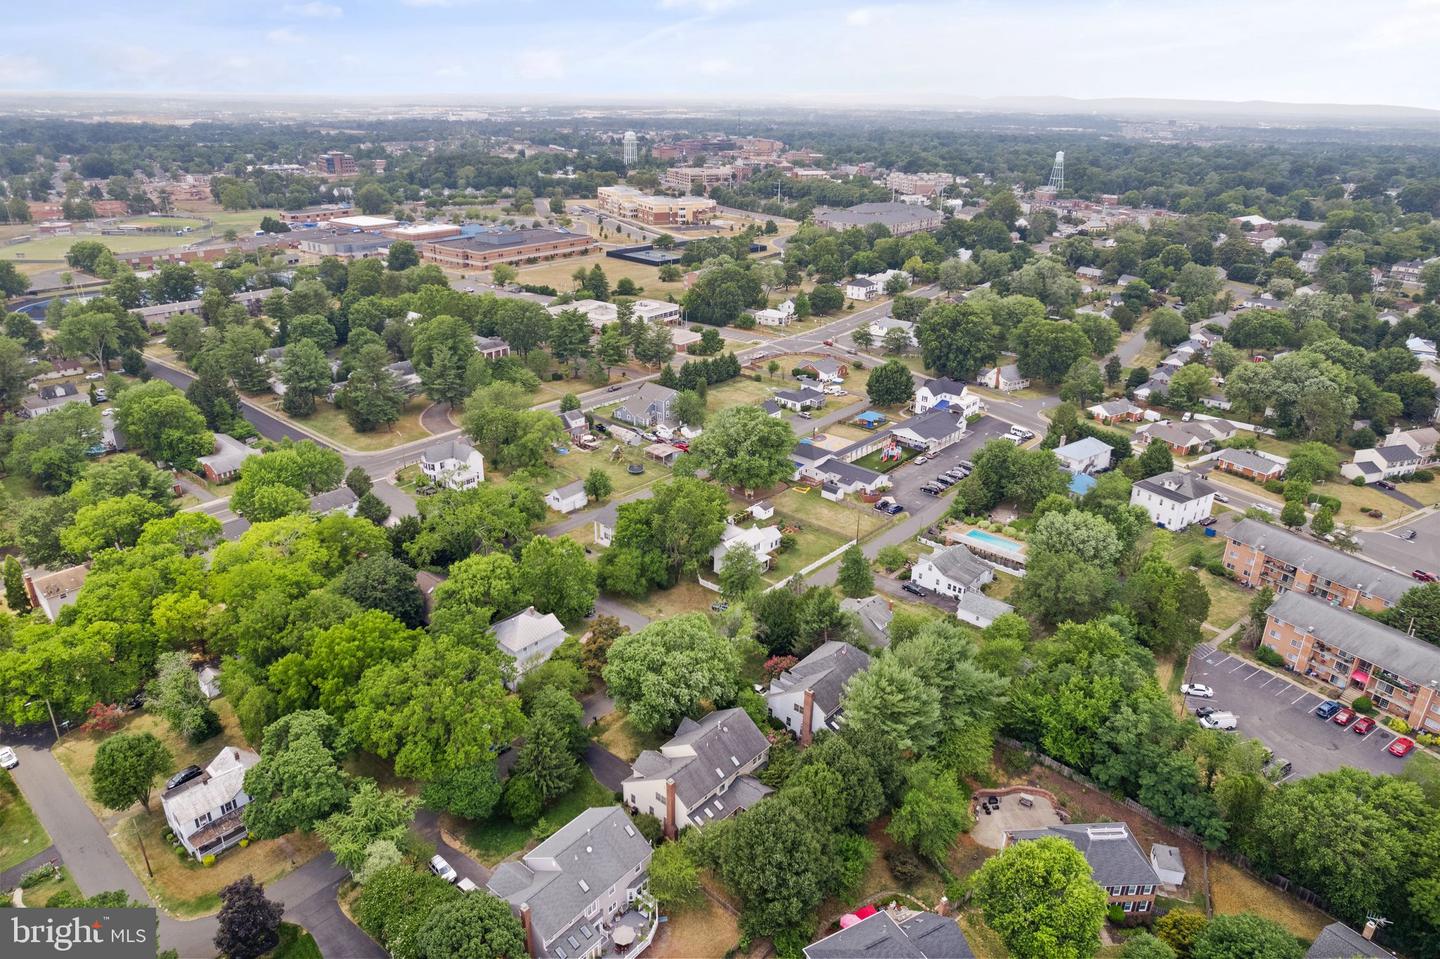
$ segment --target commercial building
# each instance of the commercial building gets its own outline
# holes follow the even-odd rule
[[[371,231],[378,231],[390,229],[400,225],[400,221],[389,217],[360,214],[354,214],[332,218],[329,222],[332,226],[344,229]]]
[[[351,155],[338,151],[331,150],[320,156],[316,164],[321,171],[330,176],[339,177],[353,176],[357,174],[358,170],[356,162]]]
[[[281,221],[288,224],[303,223],[319,223],[326,222],[339,217],[348,217],[357,213],[354,207],[346,205],[326,205],[294,211],[283,211],[278,215]]]
[[[897,171],[889,173],[884,183],[888,188],[899,193],[929,197],[941,192],[956,181],[952,174],[939,172],[905,173]]]
[[[1289,669],[1332,686],[1336,697],[1349,700],[1362,695],[1369,697],[1377,711],[1404,720],[1411,728],[1433,734],[1440,733],[1440,658],[1440,648],[1368,617],[1299,592],[1285,592],[1268,608],[1263,643],[1283,658]]]
[[[1196,475],[1188,472],[1172,471],[1136,481],[1132,486],[1130,504],[1142,507],[1156,525],[1169,530],[1181,530],[1210,516],[1216,492],[1215,488]]]
[[[392,240],[406,240],[418,245],[425,242],[442,240],[462,235],[462,229],[459,225],[440,223],[418,223],[416,224],[402,224],[381,229],[381,234]]]
[[[1393,606],[1415,583],[1408,577],[1331,548],[1316,540],[1279,526],[1244,518],[1227,531],[1223,563],[1244,585],[1256,588],[1268,586],[1277,591],[1286,590],[1309,594],[1346,608],[1376,611]]]
[[[633,813],[645,813],[660,819],[666,835],[672,838],[685,828],[705,826],[745,810],[773,791],[751,775],[767,762],[770,745],[768,738],[741,708],[713,711],[698,722],[685,717],[673,737],[658,749],[641,751],[622,787],[623,799]]]
[[[1063,839],[1073,844],[1082,854],[1091,868],[1094,880],[1106,890],[1109,903],[1120,905],[1124,913],[1144,916],[1154,913],[1156,887],[1161,883],[1153,867],[1124,822],[1114,823],[1070,824],[1038,829],[1006,831],[1005,847],[1017,842],[1053,837]]]
[[[687,225],[707,222],[714,216],[717,206],[714,200],[694,196],[672,197],[647,194],[632,187],[619,185],[599,188],[597,192],[597,204],[602,212],[652,225]]]
[[[942,215],[925,207],[902,203],[881,202],[877,203],[864,203],[845,209],[815,211],[814,222],[820,227],[833,230],[844,230],[854,226],[862,228],[874,224],[884,225],[894,237],[939,229],[943,221]]]
[[[388,249],[390,240],[378,234],[348,229],[333,229],[323,228],[299,234],[296,245],[300,251],[321,257],[334,257],[345,260],[383,257]]]
[[[424,242],[420,248],[421,258],[428,262],[459,269],[483,269],[501,263],[532,263],[585,254],[596,248],[596,241],[587,235],[549,229],[524,229],[520,230],[486,232],[442,240]]]
[[[729,185],[736,180],[736,172],[732,166],[679,166],[666,169],[661,178],[661,185],[665,188],[684,194],[690,194],[697,183],[706,191],[716,185]]]

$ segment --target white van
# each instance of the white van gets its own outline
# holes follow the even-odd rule
[[[1226,731],[1234,731],[1238,725],[1238,720],[1235,714],[1228,712],[1214,712],[1199,721],[1204,728]]]

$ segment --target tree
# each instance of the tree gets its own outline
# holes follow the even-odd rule
[[[867,385],[867,395],[872,403],[879,406],[897,406],[910,401],[914,394],[914,380],[910,371],[900,360],[890,359],[871,372]]]
[[[1034,379],[1039,379],[1050,385],[1059,385],[1078,360],[1089,357],[1092,347],[1089,339],[1080,329],[1069,323],[1033,318],[1021,322],[1012,333],[1017,355],[1017,364],[1022,375]]]
[[[28,278],[17,268],[13,262],[8,261],[0,261],[0,294],[7,296],[18,296],[26,292],[30,286]]]
[[[1162,940],[1146,932],[1142,931],[1132,936],[1126,941],[1121,954],[1122,959],[1178,959],[1175,950]]]
[[[802,931],[808,937],[813,928],[814,912],[824,898],[834,867],[822,836],[814,823],[812,806],[797,791],[785,791],[735,818],[732,825],[718,835],[718,872],[725,883],[742,901],[741,923],[744,931],[753,936],[774,936]]]
[[[73,525],[60,533],[60,542],[66,550],[76,555],[91,556],[106,548],[123,549],[134,546],[147,522],[167,516],[167,509],[148,500],[137,494],[131,493],[121,497],[110,497],[80,508],[75,514]]]
[[[844,696],[847,729],[853,729],[858,733],[877,733],[899,750],[918,753],[926,751],[935,744],[941,726],[939,698],[909,666],[892,656],[881,656],[872,662],[870,668],[853,676]]]
[[[370,215],[378,215],[386,212],[391,208],[392,202],[391,198],[379,184],[371,182],[364,185],[355,193],[355,202],[363,214]]]
[[[1145,334],[1146,339],[1158,342],[1166,348],[1178,345],[1189,337],[1189,326],[1179,312],[1167,307],[1163,307],[1152,312]]]
[[[22,569],[14,554],[7,556],[4,562],[3,574],[5,597],[5,603],[9,610],[18,615],[22,615],[29,611],[31,607],[28,594],[25,588]]]
[[[1299,479],[1307,484],[1335,478],[1340,472],[1339,453],[1332,447],[1323,443],[1307,442],[1299,445],[1290,453],[1290,461],[1286,469],[1286,479]]]
[[[1189,955],[1193,959],[1303,959],[1306,951],[1293,934],[1275,921],[1249,913],[1216,915],[1193,941]]]
[[[347,805],[318,824],[316,832],[327,843],[338,864],[355,874],[365,863],[367,850],[373,842],[387,840],[397,844],[403,841],[419,801],[399,790],[381,790],[374,780],[362,779],[353,793],[349,796]]]
[[[522,549],[519,567],[521,589],[529,595],[537,610],[543,613],[553,613],[565,623],[576,623],[593,609],[597,594],[595,569],[587,560],[582,546],[573,539],[535,536]]]
[[[795,438],[788,424],[767,415],[757,406],[733,406],[722,410],[712,417],[703,434],[692,443],[690,454],[711,473],[714,482],[740,487],[748,492],[769,487],[792,474],[795,469],[789,457]]]
[[[817,285],[809,294],[807,298],[815,315],[828,315],[842,308],[845,302],[844,293],[837,287],[826,284]]]
[[[1073,959],[1094,956],[1099,947],[1099,934],[1105,918],[1107,899],[1105,891],[1094,881],[1089,864],[1074,845],[1063,839],[1047,837],[1016,843],[986,861],[973,877],[974,900],[981,910],[987,925],[996,932],[1013,954]]]
[[[406,400],[387,367],[389,357],[383,345],[373,344],[361,350],[354,367],[341,393],[341,402],[351,427],[360,432],[370,432],[382,427],[388,428],[398,419]]]
[[[37,373],[46,371],[32,366],[27,362],[24,348],[21,343],[8,337],[0,337],[0,411],[16,412],[28,393],[28,380]]]
[[[1192,407],[1208,394],[1212,385],[1211,374],[1208,368],[1199,363],[1192,363],[1184,366],[1172,376],[1169,388],[1169,396],[1178,405],[1184,407]]]
[[[1186,909],[1172,909],[1158,919],[1155,925],[1155,936],[1171,948],[1176,955],[1189,956],[1192,945],[1210,922],[1203,913]]]
[[[672,404],[672,414],[683,424],[692,428],[703,425],[706,415],[706,398],[693,390],[682,390],[677,395]]]
[[[319,709],[288,713],[265,727],[259,762],[245,773],[244,788],[252,800],[244,809],[243,816],[246,827],[254,838],[275,838],[297,829],[309,832],[319,822],[345,805],[349,796],[350,778],[339,766],[340,759],[350,750],[351,740],[337,720]]]
[[[148,710],[162,717],[173,730],[183,735],[192,743],[198,743],[220,731],[220,721],[200,687],[197,674],[190,666],[188,656],[182,652],[161,653],[156,662],[156,678],[146,685],[145,705]]]
[[[1280,519],[1282,524],[1293,529],[1304,525],[1306,520],[1306,511],[1302,502],[1294,500],[1288,500],[1281,509]]]
[[[740,689],[740,657],[733,644],[715,633],[704,614],[693,613],[655,622],[638,632],[615,638],[602,673],[612,696],[638,728],[645,730],[670,729],[684,716],[698,717],[702,701],[722,706],[733,702]]]
[[[1163,473],[1172,471],[1174,467],[1173,455],[1169,447],[1165,442],[1156,440],[1150,443],[1137,459],[1138,473],[1138,478],[1148,478]]]
[[[156,779],[172,768],[173,757],[163,743],[151,733],[118,733],[104,740],[97,751],[91,771],[92,788],[95,799],[110,810],[123,811],[138,801],[147,811],[152,787]]]
[[[484,762],[451,771],[428,783],[422,788],[421,801],[427,808],[446,811],[473,821],[482,821],[490,816],[501,796],[501,786],[494,762]]]
[[[496,286],[503,287],[507,287],[516,281],[518,275],[518,270],[510,264],[500,263],[495,266],[491,271],[491,277],[492,281]]]
[[[505,901],[485,891],[477,892],[442,901],[429,910],[413,936],[414,959],[512,959],[526,954],[527,946],[524,930]]]
[[[229,959],[256,959],[276,948],[280,940],[279,932],[283,911],[282,904],[269,900],[253,877],[248,875],[222,888],[219,894],[222,906],[218,916],[218,926],[214,940],[216,949]]]
[[[1105,356],[1114,349],[1120,334],[1120,329],[1116,321],[1101,313],[1085,312],[1077,315],[1075,323],[1088,337],[1092,346],[1092,353],[1097,356]]]
[[[570,791],[581,774],[581,766],[577,759],[570,734],[561,723],[538,715],[528,729],[525,743],[520,749],[515,761],[514,774],[528,778],[536,787],[543,803],[552,802]],[[561,693],[564,698],[578,707],[578,703],[567,694]]]
[[[870,563],[858,543],[850,546],[842,555],[836,584],[847,597],[860,598],[872,595],[874,591],[874,578]]]
[[[682,909],[703,901],[704,895],[700,884],[698,868],[688,853],[684,844],[677,842],[670,842],[660,846],[652,856],[649,867],[649,881],[651,894],[661,906],[671,910]]]
[[[358,497],[362,497],[373,489],[373,481],[363,467],[357,466],[351,468],[345,475],[344,483],[347,488]]]
[[[286,347],[280,370],[280,379],[285,388],[282,405],[286,413],[295,416],[307,416],[314,413],[316,398],[328,394],[332,381],[329,363],[323,351],[312,339],[291,340]]]
[[[925,309],[921,316],[916,333],[925,366],[940,375],[971,383],[983,368],[993,363],[998,355],[998,331],[989,313],[969,303],[955,304],[935,304]]]
[[[186,469],[196,469],[198,457],[214,451],[214,438],[207,426],[204,415],[174,387],[158,379],[126,388],[115,400],[116,424],[132,444],[148,452],[152,458],[167,461]]]
[[[915,764],[907,773],[908,786],[899,807],[892,817],[887,833],[933,863],[943,863],[956,839],[972,825],[968,807],[968,797],[957,781],[955,775],[931,762]]]
[[[367,556],[348,566],[335,584],[335,591],[362,606],[387,612],[405,626],[413,628],[421,626],[424,620],[424,600],[416,584],[414,568],[388,555]]]
[[[1062,398],[1083,408],[1102,396],[1104,391],[1104,382],[1100,369],[1097,364],[1085,357],[1075,361],[1065,375],[1060,388]]]
[[[394,272],[402,271],[419,265],[420,259],[413,242],[402,240],[396,240],[391,243],[388,249],[386,260],[387,269]]]
[[[752,595],[762,585],[762,571],[760,563],[752,550],[745,548],[738,548],[727,551],[718,571],[718,577],[722,595],[727,601],[738,602]]]
[[[1066,555],[1082,563],[1111,567],[1120,557],[1120,543],[1112,526],[1100,516],[1084,511],[1048,512],[1036,524],[1029,538],[1029,548],[1034,550],[1037,556]]]

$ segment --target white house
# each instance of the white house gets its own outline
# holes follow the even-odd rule
[[[585,491],[583,481],[577,480],[569,484],[553,489],[545,495],[544,500],[549,507],[563,514],[567,514],[585,507],[588,502],[588,496]]]
[[[795,368],[804,371],[823,384],[841,384],[849,374],[849,366],[837,360],[826,358],[819,358],[805,361]]]
[[[1092,437],[1084,437],[1079,440],[1056,448],[1054,452],[1062,467],[1073,473],[1091,474],[1109,469],[1113,452],[1112,448],[1099,439]]]
[[[957,602],[956,615],[958,619],[980,628],[986,628],[1002,615],[1014,612],[1014,607],[1007,603],[987,596],[977,590],[967,590],[958,597]]]
[[[1133,483],[1130,504],[1142,507],[1157,525],[1170,530],[1180,530],[1209,516],[1212,510],[1216,491],[1212,485],[1189,472],[1171,471],[1137,481]]]
[[[1410,352],[1423,362],[1437,362],[1437,348],[1434,341],[1412,335],[1407,340],[1405,346]]]
[[[1001,366],[991,367],[982,371],[977,378],[977,384],[983,386],[1003,392],[1013,392],[1030,386],[1030,380],[1022,376],[1016,365],[1012,364]]]
[[[882,317],[872,321],[869,325],[868,330],[874,341],[878,344],[882,343],[890,332],[897,329],[904,331],[908,343],[913,347],[916,343],[913,323],[892,317]]]
[[[956,544],[919,558],[912,569],[911,576],[912,583],[939,594],[957,597],[968,591],[977,591],[995,578],[993,569],[979,559],[963,544]]]
[[[613,540],[618,514],[619,502],[613,501],[594,513],[593,526],[593,538],[596,546],[608,547]]]
[[[731,525],[726,527],[720,544],[713,548],[711,553],[713,568],[718,571],[722,566],[725,558],[732,549],[747,548],[754,554],[762,569],[769,569],[770,555],[779,549],[781,537],[780,528],[775,525],[760,527],[739,527]]]
[[[856,647],[837,641],[826,641],[797,664],[774,679],[765,694],[769,713],[797,737],[801,745],[809,745],[815,731],[835,728],[846,684],[853,675],[869,667],[870,657]]]
[[[1363,478],[1366,483],[1403,476],[1432,465],[1436,458],[1436,447],[1440,432],[1430,426],[1406,431],[1394,430],[1380,441],[1374,449],[1358,450],[1353,454],[1352,462],[1342,465],[1341,474],[1348,479]]]
[[[712,711],[698,722],[683,718],[674,736],[659,749],[640,752],[621,788],[625,804],[635,813],[645,813],[660,820],[669,838],[692,826],[700,828],[748,808],[773,791],[751,775],[767,762],[770,745],[768,738],[741,708]]]
[[[655,906],[648,896],[648,867],[653,851],[621,806],[613,805],[588,808],[519,859],[500,863],[485,885],[489,892],[508,902],[526,935],[525,949],[531,957],[590,959],[605,954],[631,959],[649,946],[658,925]]]
[[[818,463],[801,466],[797,472],[800,477],[813,480],[825,486],[833,487],[837,495],[829,498],[838,499],[849,493],[871,494],[888,487],[892,484],[886,475],[831,456]]]
[[[780,327],[789,325],[793,320],[793,313],[785,313],[778,309],[768,308],[755,311],[753,315],[757,324],[761,326]]]
[[[243,789],[245,773],[259,761],[259,755],[249,750],[227,745],[206,766],[203,774],[163,794],[160,800],[166,820],[177,839],[192,856],[198,859],[219,853],[235,845],[248,836],[242,817],[242,810],[252,799]]]
[[[930,412],[912,417],[894,426],[889,433],[898,442],[911,448],[928,453],[934,453],[949,447],[963,438],[967,431],[967,421],[946,409],[935,409]]]
[[[826,398],[824,393],[810,388],[803,388],[796,390],[787,390],[777,391],[774,395],[774,400],[781,406],[796,412],[817,409],[824,406]]]
[[[876,298],[883,292],[883,288],[869,277],[861,276],[845,281],[842,287],[842,291],[847,299],[867,301]]]
[[[915,414],[923,414],[935,409],[947,409],[968,417],[980,412],[984,407],[978,396],[969,392],[966,385],[956,380],[947,378],[934,378],[926,381],[914,394]]]
[[[432,482],[452,490],[470,489],[479,485],[485,479],[483,455],[463,439],[453,439],[432,445],[422,452],[419,465],[422,473]]]
[[[565,638],[565,631],[562,623],[552,613],[540,614],[531,606],[512,616],[493,625],[493,632],[499,649],[513,658],[515,663],[515,673],[509,684],[513,689],[527,671],[544,663]]]

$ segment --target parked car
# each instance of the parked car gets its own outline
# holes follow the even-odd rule
[[[813,418],[812,413],[808,410],[802,410],[797,414],[799,418],[808,420]]]
[[[921,487],[921,491],[929,495],[938,496],[944,491],[943,487],[940,487],[933,484],[927,484]]]
[[[1415,747],[1415,741],[1407,737],[1399,737],[1389,746],[1387,751],[1392,755],[1403,758]]]
[[[103,388],[96,388],[94,397],[97,402],[105,402],[109,399],[107,390]]]
[[[929,458],[925,455],[921,455],[916,457],[914,461],[916,465],[923,465],[928,462]]]
[[[1195,684],[1187,683],[1181,685],[1181,690],[1182,694],[1201,698],[1211,698],[1215,695],[1212,688],[1202,684]]]
[[[1203,719],[1218,711],[1215,707],[1206,705],[1195,708],[1194,713],[1197,718]]]
[[[1349,725],[1354,720],[1356,715],[1353,709],[1346,707],[1336,712],[1331,721],[1342,727]]]
[[[1412,577],[1418,581],[1427,583],[1435,581],[1436,577],[1432,574],[1423,570],[1417,569],[1412,571]]]
[[[1340,702],[1333,700],[1328,700],[1315,709],[1315,716],[1319,719],[1324,720],[1328,720],[1341,710],[1342,706]]]
[[[1369,717],[1361,717],[1355,721],[1351,727],[1352,732],[1361,735],[1369,733],[1377,725],[1375,720]]]
[[[1402,539],[1409,541],[1413,541],[1416,537],[1416,530],[1412,529],[1406,529],[1400,534]]]
[[[943,474],[934,478],[933,483],[938,485],[943,488],[947,488],[956,482]]]
[[[1293,764],[1284,758],[1272,757],[1264,763],[1263,771],[1273,780],[1279,780],[1289,776],[1293,769]]]
[[[432,873],[446,881],[451,883],[455,883],[459,877],[453,867],[441,856],[437,854],[430,859],[429,866]]]
[[[1225,504],[1229,504],[1229,498],[1223,494],[1219,493],[1215,493],[1215,501]]]
[[[84,378],[87,380],[92,381],[103,379],[104,375],[102,372],[97,371],[86,374]]]
[[[1200,719],[1201,725],[1208,729],[1215,729],[1225,731],[1234,731],[1238,726],[1238,719],[1233,713],[1225,712],[1214,712]]]
[[[1203,527],[1209,527],[1215,525],[1216,521],[1216,517],[1208,516],[1199,521],[1199,525]]]
[[[875,504],[875,509],[890,515],[896,515],[903,511],[903,507],[896,501],[883,499]]]
[[[204,772],[200,766],[192,764],[186,767],[173,775],[166,781],[165,788],[166,791],[172,790],[200,776]]]
[[[927,594],[924,589],[910,582],[902,583],[902,590],[918,597],[923,597]]]
[[[968,473],[974,470],[974,466],[973,462],[966,460],[961,460],[957,465],[958,468],[964,469]]]
[[[1397,489],[1396,484],[1389,481],[1383,480],[1379,480],[1376,485],[1382,489],[1393,491]]]
[[[8,769],[12,769],[19,765],[18,757],[14,750],[10,747],[0,747],[0,768]]]
[[[622,388],[620,384],[616,384],[608,387],[606,392],[614,392],[618,391]]]

